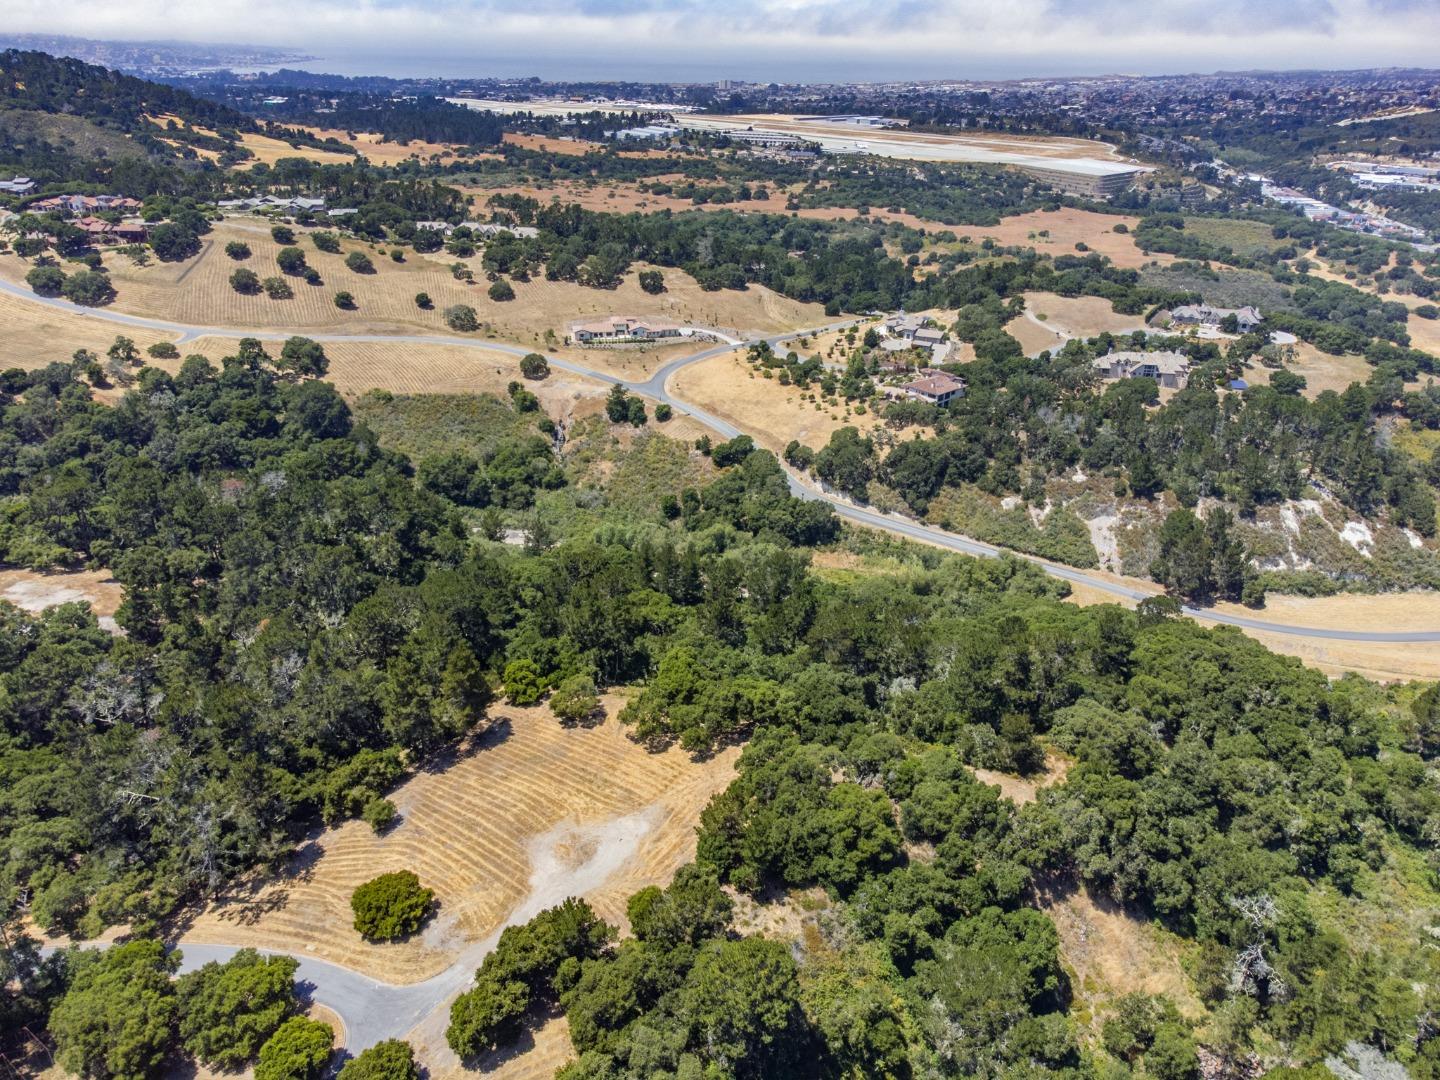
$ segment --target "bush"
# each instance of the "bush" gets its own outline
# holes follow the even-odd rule
[[[261,289],[261,280],[252,270],[242,267],[233,272],[229,279],[230,286],[238,293],[249,295],[257,294]]]
[[[446,308],[444,312],[444,318],[447,325],[453,330],[463,332],[472,332],[479,329],[479,321],[474,308],[464,304],[458,304]]]
[[[374,833],[380,834],[386,831],[394,822],[397,816],[397,809],[392,801],[384,798],[374,798],[366,804],[362,813],[362,819],[371,826]]]
[[[515,299],[515,293],[510,283],[505,278],[499,278],[489,287],[488,294],[491,300],[499,302],[509,301]]]
[[[656,405],[654,415],[657,422],[663,423],[668,421],[672,418],[673,412],[672,407],[666,403],[661,403]]]
[[[580,674],[569,677],[560,682],[550,697],[550,710],[562,723],[569,724],[581,723],[594,715],[599,708],[600,702],[595,682],[587,675]]]
[[[242,241],[230,241],[225,246],[224,251],[227,256],[234,260],[242,260],[250,258],[252,253],[250,247]]]
[[[285,1021],[262,1047],[254,1073],[254,1080],[316,1080],[322,1073],[333,1052],[334,1033],[330,1025],[296,1015]]]
[[[157,359],[177,359],[180,355],[179,350],[173,343],[167,342],[159,342],[148,347],[147,352],[150,357]]]
[[[273,276],[263,279],[262,286],[267,295],[272,299],[292,299],[294,294],[291,286],[282,278]]]
[[[289,245],[295,243],[295,234],[292,228],[281,225],[274,225],[271,230],[272,239],[278,244]]]
[[[430,310],[434,306],[432,298],[425,292],[416,293],[415,299],[415,303],[417,307],[423,310]]]
[[[403,263],[405,260],[405,256],[402,250],[395,248],[389,252],[389,256],[394,263]]]
[[[352,251],[346,256],[345,263],[346,267],[353,272],[363,274],[375,274],[375,268],[371,259],[361,251]]]
[[[334,233],[320,231],[312,234],[311,239],[317,249],[329,253],[339,253],[341,249],[340,239]]]
[[[397,1039],[389,1039],[370,1047],[344,1065],[338,1075],[338,1080],[419,1080],[420,1074],[414,1059],[413,1050],[407,1042]]]
[[[26,273],[26,282],[37,295],[51,297],[60,295],[67,278],[63,271],[54,266],[36,266]]]
[[[334,302],[336,307],[345,310],[353,310],[356,306],[354,298],[350,292],[341,290],[334,295]]]
[[[1432,304],[1420,305],[1414,309],[1413,314],[1421,318],[1429,320],[1435,320],[1440,317],[1440,308]]]
[[[648,271],[641,271],[638,276],[638,282],[643,291],[650,294],[659,294],[666,291],[663,275],[660,271],[652,270]]]
[[[368,940],[392,940],[405,937],[417,930],[430,911],[434,898],[433,890],[422,887],[416,875],[407,870],[382,875],[358,887],[353,894],[351,902],[355,929]]]
[[[242,949],[225,963],[209,962],[199,969],[181,976],[176,983],[180,1009],[179,1036],[184,1049],[202,1062],[221,1069],[236,1069],[249,1062],[297,1007],[294,983],[298,960],[283,956],[262,957],[255,949]]]
[[[90,307],[102,306],[111,302],[116,297],[115,289],[106,275],[92,270],[85,270],[72,275],[63,282],[62,289],[63,295],[74,303]]]
[[[521,359],[519,367],[524,378],[539,380],[548,377],[550,371],[547,359],[543,355],[536,353],[529,353]]]

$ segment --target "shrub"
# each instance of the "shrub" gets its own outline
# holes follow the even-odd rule
[[[638,276],[638,282],[643,291],[650,294],[659,294],[666,291],[663,274],[655,269],[648,271],[641,271]]]
[[[92,270],[85,270],[72,275],[62,283],[62,293],[68,299],[77,304],[94,307],[107,304],[115,298],[115,289],[106,275]]]
[[[229,281],[230,285],[236,292],[247,295],[253,295],[259,292],[261,288],[260,278],[251,269],[241,267],[230,275]]]
[[[281,225],[274,225],[271,230],[272,239],[277,243],[284,245],[289,245],[295,243],[295,234],[292,228]]]
[[[310,235],[316,249],[329,253],[339,253],[342,248],[338,236],[329,232],[319,231]]]
[[[539,700],[545,689],[544,677],[534,661],[527,659],[519,659],[506,664],[502,678],[506,695],[511,703],[518,706],[526,706],[534,704]]]
[[[396,248],[389,251],[389,256],[394,263],[403,263],[405,260],[405,256],[402,250]]]
[[[366,804],[362,813],[362,819],[371,826],[374,833],[380,834],[386,831],[394,822],[397,816],[397,809],[392,801],[384,798],[376,798],[371,800]]]
[[[252,253],[250,248],[246,243],[239,241],[230,241],[225,246],[224,251],[227,256],[234,260],[242,260],[250,258]]]
[[[285,1021],[261,1048],[253,1080],[318,1080],[333,1053],[334,1033],[330,1025],[296,1015]]]
[[[389,1039],[370,1047],[344,1065],[338,1075],[340,1080],[419,1080],[420,1074],[414,1059],[413,1050],[407,1042],[397,1039]]]
[[[515,299],[515,293],[510,283],[505,278],[498,278],[490,286],[488,293],[491,300],[499,302],[509,301]]]
[[[361,251],[352,251],[346,256],[345,263],[346,267],[353,272],[363,274],[375,274],[375,268],[371,259]]]
[[[444,318],[448,326],[453,330],[463,332],[472,332],[479,329],[479,321],[474,308],[464,304],[458,304],[446,308],[444,312]]]
[[[180,354],[178,348],[171,342],[159,342],[148,347],[147,352],[150,357],[157,359],[173,359],[178,358]]]
[[[364,937],[371,940],[393,940],[407,936],[417,930],[430,911],[434,898],[433,891],[422,886],[414,872],[406,870],[382,875],[358,887],[353,894],[351,902],[355,929]]]
[[[1440,317],[1440,308],[1432,304],[1420,305],[1414,309],[1413,314],[1421,318],[1429,320],[1435,320]]]
[[[63,271],[54,266],[36,266],[26,273],[26,282],[37,295],[44,296],[59,296],[67,279]]]
[[[334,295],[334,302],[336,307],[346,310],[353,310],[356,306],[354,298],[350,292],[341,290]]]
[[[290,285],[282,278],[273,276],[263,279],[262,286],[267,295],[272,299],[293,299],[293,291]]]
[[[546,378],[550,372],[548,361],[543,355],[536,353],[529,353],[521,359],[519,366],[522,374],[525,378],[538,380]]]
[[[423,310],[430,310],[434,306],[432,298],[425,292],[416,293],[415,299],[415,303],[417,307]]]
[[[661,403],[656,405],[654,413],[656,421],[662,423],[666,422],[672,418],[673,412],[672,407],[666,403]]]
[[[563,724],[574,724],[582,722],[594,715],[600,706],[597,689],[593,680],[587,675],[580,674],[569,677],[560,682],[550,697],[550,710]]]

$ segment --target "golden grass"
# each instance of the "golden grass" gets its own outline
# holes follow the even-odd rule
[[[351,154],[305,146],[295,147],[282,140],[255,133],[242,133],[240,144],[254,153],[256,157],[237,164],[236,169],[245,170],[256,164],[274,165],[281,158],[301,158],[323,164],[342,164],[354,162],[354,158]]]
[[[739,336],[772,334],[825,322],[823,306],[789,300],[763,287],[707,292],[680,270],[664,269],[667,292],[653,297],[638,287],[637,272],[649,268],[638,263],[616,289],[604,290],[540,279],[514,283],[515,301],[490,301],[477,257],[466,261],[479,281],[471,286],[455,280],[450,271],[452,256],[408,254],[401,264],[380,253],[383,247],[345,238],[340,254],[321,253],[304,234],[296,242],[325,280],[320,287],[292,278],[293,300],[239,295],[228,284],[234,269],[244,265],[263,278],[278,274],[275,257],[282,246],[271,239],[268,225],[256,219],[230,219],[215,228],[194,260],[138,267],[114,252],[106,257],[118,294],[113,309],[188,325],[296,333],[414,333],[449,335],[442,313],[450,304],[467,303],[491,330],[475,335],[556,353],[627,379],[642,379],[667,360],[694,350],[694,343],[662,349],[583,349],[559,346],[573,320],[619,314],[646,315],[695,326],[720,328]],[[27,330],[33,321],[37,328],[26,340],[48,345],[46,359],[57,359],[55,324],[64,319],[76,330],[85,320],[17,299],[0,297],[0,316],[14,313],[10,323]],[[346,253],[363,250],[376,266],[374,274],[357,274],[344,267]],[[0,274],[21,282],[28,267],[21,259],[0,256]],[[237,262],[224,255],[225,243],[238,239],[251,246],[252,257]],[[342,289],[355,296],[355,311],[336,309],[333,295]],[[99,337],[108,345],[104,330],[87,332],[62,355]],[[435,308],[421,311],[413,301],[418,292],[429,293]],[[142,347],[162,336],[130,333]]]
[[[1158,252],[1147,257],[1136,247],[1133,232],[1139,218],[1067,208],[1053,211],[1040,210],[1003,219],[998,226],[955,226],[952,231],[978,242],[988,237],[1005,246],[1031,247],[1040,253],[1053,255],[1078,254],[1074,245],[1084,242],[1092,252],[1108,257],[1119,267],[1138,268],[1150,262],[1169,263],[1175,261],[1174,256]],[[1114,233],[1114,225],[1123,223],[1131,230],[1129,234]]]
[[[0,326],[4,326],[4,341],[0,348],[0,368],[18,367],[30,370],[54,362],[69,361],[77,350],[85,347],[103,358],[116,336],[128,336],[142,352],[150,345],[162,341],[174,341],[176,335],[114,324],[5,294],[0,294]],[[22,281],[26,266],[13,256],[0,256],[0,272]]]
[[[827,444],[833,432],[844,426],[852,426],[866,432],[878,424],[874,412],[847,416],[844,403],[834,407],[803,400],[799,388],[781,385],[777,379],[767,379],[753,371],[740,353],[731,353],[688,366],[673,377],[669,389],[679,397],[750,433],[761,446],[779,452],[794,438],[816,449]],[[817,387],[808,392],[819,394]]]
[[[1307,379],[1306,389],[1302,391],[1304,397],[1313,400],[1326,390],[1342,392],[1355,382],[1364,383],[1375,370],[1362,356],[1354,355],[1337,356],[1323,352],[1309,343],[1300,342],[1295,345],[1295,360],[1284,369]],[[1276,370],[1252,364],[1247,366],[1246,379],[1252,383],[1268,383]]]
[[[675,869],[693,857],[697,817],[707,800],[729,782],[738,750],[729,749],[700,764],[676,748],[653,754],[630,740],[613,716],[621,702],[611,696],[606,702],[611,718],[592,728],[562,728],[545,707],[491,709],[498,733],[480,737],[443,771],[419,773],[390,796],[400,809],[402,822],[381,838],[357,820],[323,832],[301,853],[305,867],[267,883],[253,893],[218,902],[199,914],[185,935],[187,940],[261,946],[315,955],[390,982],[418,982],[445,969],[465,945],[482,940],[500,926],[526,894],[533,867],[527,849],[529,842],[564,824],[599,826],[623,816],[649,810],[655,822],[625,866],[587,897],[605,919],[624,926],[624,901],[641,886],[668,881]],[[382,872],[412,868],[424,884],[436,890],[441,913],[413,940],[385,945],[366,944],[353,929],[348,899],[356,886]],[[556,851],[561,858],[584,859],[584,850]]]
[[[1068,298],[1052,294],[1031,292],[1025,294],[1027,311],[1033,313],[1038,322],[1024,315],[1010,321],[1004,330],[1019,341],[1027,354],[1034,354],[1047,349],[1053,351],[1061,347],[1071,338],[1089,338],[1105,331],[1118,335],[1145,328],[1142,317],[1116,313],[1109,300],[1091,296]]]

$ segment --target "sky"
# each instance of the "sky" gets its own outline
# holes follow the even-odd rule
[[[0,0],[0,23],[17,32],[61,33],[104,39],[249,43],[293,48],[324,59],[307,68],[347,74],[649,78],[673,81],[709,81],[724,78],[788,82],[1043,76],[1121,72],[1146,74],[1262,69],[1440,66],[1440,0],[159,0]]]

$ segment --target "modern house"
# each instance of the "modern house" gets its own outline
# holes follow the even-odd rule
[[[15,195],[26,195],[33,191],[37,185],[35,181],[28,177],[18,175],[8,180],[0,180],[0,193]]]
[[[222,210],[246,212],[263,211],[276,211],[284,213],[317,213],[325,209],[325,199],[321,197],[312,198],[304,197],[284,197],[272,195],[226,200],[220,200],[216,205]]]
[[[1136,378],[1149,378],[1155,380],[1159,386],[1170,389],[1182,389],[1187,385],[1190,368],[1190,359],[1177,352],[1146,352],[1120,351],[1095,359],[1093,363],[1101,378],[1108,381]]]
[[[645,342],[682,337],[682,328],[675,324],[657,320],[623,316],[616,316],[607,319],[574,324],[572,334],[577,343],[590,344]]]
[[[1184,305],[1177,307],[1171,311],[1172,322],[1177,325],[1190,325],[1218,327],[1228,316],[1235,315],[1238,332],[1247,333],[1257,328],[1263,321],[1263,316],[1253,305],[1235,309],[1224,309],[1201,304],[1202,305]]]
[[[504,233],[523,238],[536,237],[539,230],[533,227],[471,221],[464,221],[458,226],[441,221],[416,221],[416,230],[437,231],[448,237],[458,228],[463,227],[468,229],[475,238],[487,239]]]
[[[912,339],[916,333],[928,325],[928,321],[924,316],[900,312],[887,317],[880,326],[886,336],[894,338]]]

